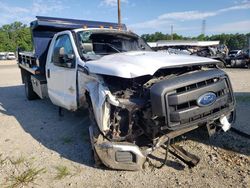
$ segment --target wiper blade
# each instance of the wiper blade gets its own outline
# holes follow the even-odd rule
[[[114,46],[115,45],[108,43],[104,43],[98,42],[96,43],[92,43],[95,44],[101,44],[106,45],[110,47],[116,51],[120,53],[122,52]]]

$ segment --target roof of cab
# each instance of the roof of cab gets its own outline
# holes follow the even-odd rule
[[[136,37],[138,37],[138,35],[129,30],[114,29],[102,28],[77,28],[79,29],[74,29],[75,32],[88,31],[95,33],[107,33],[122,34],[128,35]]]
[[[119,25],[118,23],[106,22],[92,21],[86,20],[70,19],[62,18],[48,17],[36,16],[37,19],[30,24],[32,30],[59,30],[57,31],[64,30],[70,30],[80,28],[106,28],[119,29],[125,30],[127,29],[125,24]]]

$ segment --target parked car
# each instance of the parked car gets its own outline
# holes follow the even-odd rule
[[[241,50],[232,50],[230,51],[228,56],[226,60],[228,66],[229,65],[231,67],[237,67],[242,68],[246,67],[250,69],[250,60],[249,49],[245,49]]]
[[[6,53],[4,52],[0,52],[0,60],[6,60],[7,58],[6,57]]]
[[[243,50],[230,50],[228,54],[229,59],[230,58],[233,58],[239,55],[242,51]]]
[[[11,52],[9,52],[6,54],[6,58],[9,60],[15,60],[16,58],[15,53]]]

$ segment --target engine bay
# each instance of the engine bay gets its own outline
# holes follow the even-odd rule
[[[126,141],[134,143],[139,146],[141,145],[145,146],[145,141],[148,140],[148,145],[154,144],[155,140],[160,136],[167,133],[170,130],[164,130],[160,129],[165,125],[165,118],[163,117],[154,116],[152,112],[152,107],[150,99],[150,88],[155,84],[164,80],[170,79],[176,77],[180,75],[188,74],[202,69],[202,67],[198,66],[196,67],[192,67],[169,69],[162,69],[158,71],[152,76],[149,75],[130,79],[108,76],[104,76],[104,80],[111,92],[122,105],[122,107],[118,107],[111,105],[110,118],[110,130],[106,134],[107,138],[111,141]]]

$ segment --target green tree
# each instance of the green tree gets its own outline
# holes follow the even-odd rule
[[[19,47],[25,50],[30,50],[32,49],[32,45],[31,38],[30,30],[26,25],[21,23],[22,22],[15,22],[10,24],[4,25],[1,27],[0,28],[0,51],[16,51],[17,47]]]

